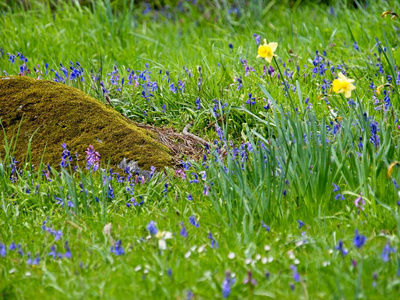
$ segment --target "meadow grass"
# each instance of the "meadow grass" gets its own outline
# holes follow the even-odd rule
[[[31,165],[29,159],[16,163],[13,157],[13,148],[19,137],[4,140],[4,147],[0,149],[0,294],[2,298],[112,298],[165,298],[190,299],[239,298],[313,299],[326,298],[395,299],[399,291],[399,172],[395,163],[399,158],[398,106],[399,102],[399,19],[380,18],[383,11],[400,11],[397,1],[366,1],[356,7],[344,1],[337,1],[330,6],[300,1],[278,4],[274,1],[217,1],[203,2],[187,1],[155,9],[145,4],[137,5],[130,1],[104,1],[80,6],[76,0],[64,3],[32,2],[28,10],[18,5],[0,4],[0,68],[4,76],[23,75],[58,81],[78,88],[113,107],[135,121],[182,130],[188,123],[193,122],[192,132],[211,142],[197,162],[188,158],[176,169],[157,170],[149,180],[134,174],[114,174],[101,159],[99,170],[87,169],[73,160],[66,166]],[[356,81],[351,99],[333,92],[332,84],[340,71]],[[269,42],[278,42],[277,55],[271,63],[257,57],[257,35]]]

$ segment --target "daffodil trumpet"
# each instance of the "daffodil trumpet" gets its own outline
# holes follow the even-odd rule
[[[332,84],[332,88],[335,93],[344,93],[344,94],[346,98],[350,98],[351,97],[351,93],[356,87],[353,85],[354,79],[347,78],[347,77],[340,72],[338,75],[338,78],[334,80]]]
[[[266,39],[264,39],[264,44],[259,46],[257,56],[257,58],[263,58],[269,63],[271,63],[274,56],[277,56],[274,53],[279,43],[275,42],[268,43],[267,44]]]

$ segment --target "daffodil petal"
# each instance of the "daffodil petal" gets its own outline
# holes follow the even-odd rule
[[[278,43],[276,42],[272,42],[268,44],[268,45],[272,51],[273,52],[277,49]]]
[[[350,98],[351,96],[351,90],[346,90],[345,92],[345,96],[346,98]]]

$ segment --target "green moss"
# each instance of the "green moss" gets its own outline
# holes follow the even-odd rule
[[[153,134],[137,126],[114,110],[99,101],[88,96],[77,89],[55,82],[24,77],[0,77],[0,117],[8,138],[16,136],[19,125],[21,124],[15,155],[18,161],[22,161],[26,155],[28,142],[32,135],[37,130],[32,140],[31,150],[33,163],[38,164],[46,147],[44,155],[44,162],[49,163],[53,166],[58,166],[61,160],[62,144],[66,143],[71,153],[80,153],[80,159],[84,160],[85,151],[90,143],[101,155],[101,161],[104,165],[110,160],[111,166],[116,167],[122,159],[135,160],[142,169],[149,170],[151,166],[159,168],[172,165],[172,159],[169,149],[155,140]],[[3,143],[3,134],[1,133],[1,143]]]

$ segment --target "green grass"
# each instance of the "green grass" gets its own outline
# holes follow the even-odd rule
[[[212,142],[204,160],[190,162],[185,179],[168,168],[144,183],[133,174],[130,184],[105,171],[72,170],[73,165],[58,171],[43,164],[32,169],[28,159],[13,168],[13,149],[16,139],[5,140],[0,152],[0,244],[7,246],[4,258],[0,247],[0,298],[91,298],[168,298],[186,299],[191,292],[195,300],[221,298],[226,273],[236,278],[228,298],[329,299],[394,299],[400,288],[398,256],[400,220],[399,190],[393,180],[400,180],[396,165],[390,178],[386,174],[391,163],[399,160],[398,108],[400,104],[397,66],[400,60],[399,19],[381,18],[381,12],[388,10],[400,12],[398,2],[368,1],[356,9],[346,2],[338,1],[331,6],[299,1],[281,4],[259,1],[245,5],[241,2],[211,1],[195,5],[184,1],[182,8],[171,3],[170,8],[142,14],[145,7],[125,1],[104,1],[85,6],[73,1],[48,7],[35,1],[28,10],[0,3],[0,69],[10,75],[17,75],[22,62],[18,56],[12,65],[7,54],[24,53],[32,77],[38,63],[44,79],[55,79],[53,69],[63,76],[59,63],[68,68],[70,60],[82,64],[84,81],[70,79],[65,81],[102,101],[111,102],[115,109],[136,121],[180,130],[193,121],[192,132]],[[253,34],[279,43],[273,75],[263,75],[263,68],[271,65],[257,57],[257,47]],[[356,82],[351,100],[331,91],[331,83],[337,75],[338,65]],[[73,258],[52,259],[50,246],[57,245],[57,252],[64,254],[67,240]],[[313,73],[316,51],[327,70],[321,75]],[[128,68],[147,77],[137,79],[137,86],[128,84]],[[358,249],[353,241],[356,229],[368,239],[364,245]],[[117,240],[122,240],[124,255],[117,255],[110,250]],[[396,249],[385,262],[381,256],[385,244]],[[151,220],[156,222],[160,235],[150,235],[147,226]],[[47,218],[46,228],[63,232],[59,240],[41,226]],[[23,256],[8,248],[12,242],[22,245]],[[38,265],[28,264],[28,252],[41,259]],[[349,252],[345,257],[336,248],[341,240]],[[119,75],[115,85],[109,75],[115,65]],[[164,250],[162,234],[173,233]],[[361,194],[365,204],[362,210],[354,204]],[[392,83],[377,94],[377,87],[387,83],[390,74]],[[257,283],[244,283],[250,271]],[[188,222],[192,215],[199,222],[198,228]],[[251,92],[256,105],[245,104]],[[128,207],[131,197],[142,205]],[[104,232],[104,226],[111,223],[111,233]],[[282,76],[291,87],[285,92]],[[301,279],[294,278],[294,264]],[[187,231],[187,238],[181,235],[183,226]],[[171,82],[177,87],[176,93],[170,89]],[[237,77],[242,79],[242,87],[238,88]],[[100,81],[109,92],[104,95]],[[186,87],[179,91],[179,80]],[[300,229],[298,219],[306,224]],[[244,59],[250,71],[246,74]],[[147,99],[142,96],[143,84]],[[46,62],[50,69],[44,74]],[[355,40],[360,50],[353,48]],[[202,107],[197,109],[197,97]],[[322,84],[328,84],[323,93]]]

